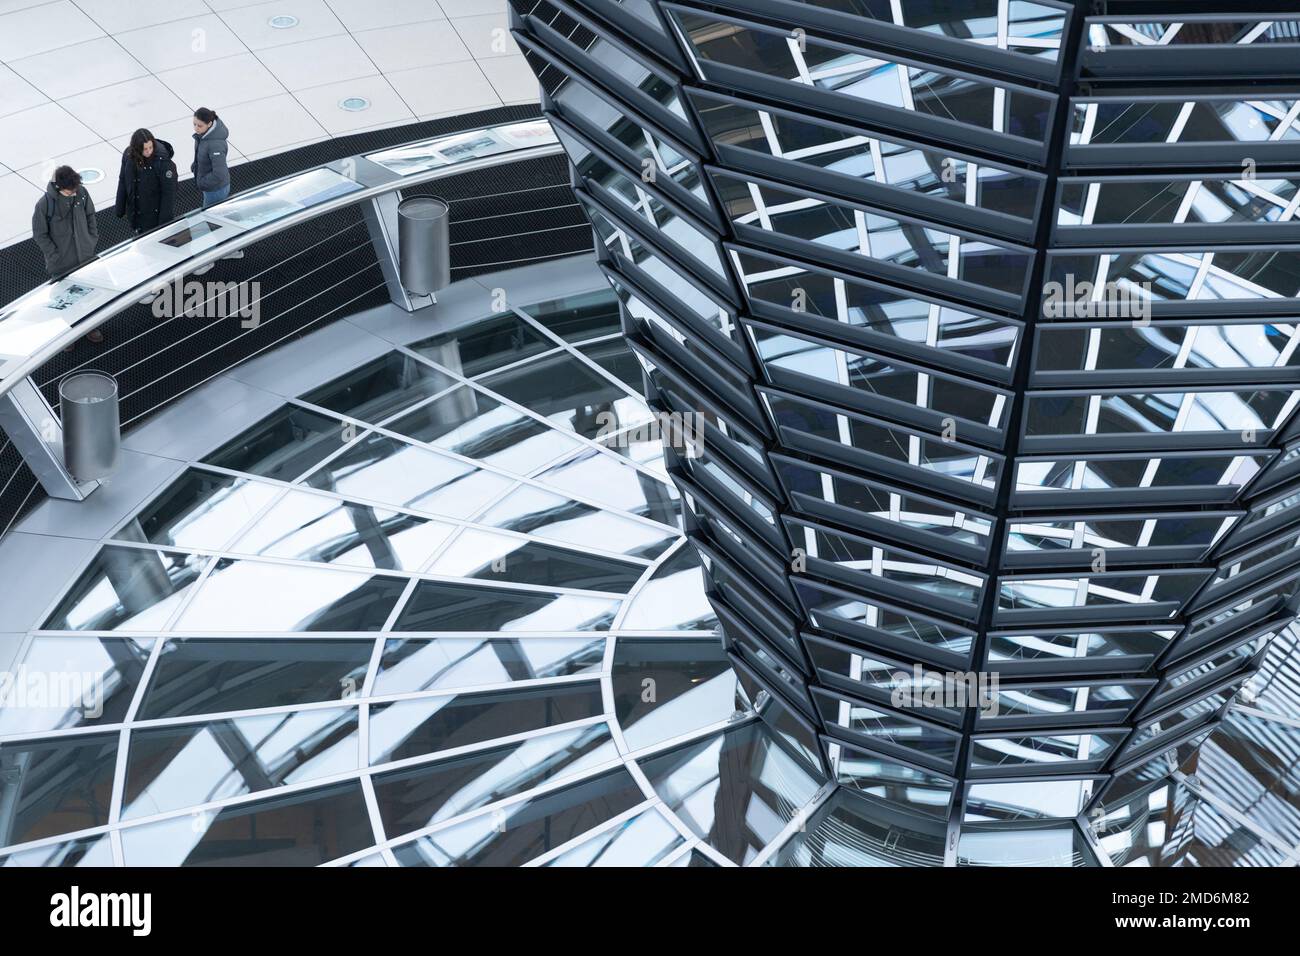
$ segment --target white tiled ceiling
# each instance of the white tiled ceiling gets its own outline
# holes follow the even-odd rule
[[[191,158],[190,115],[199,105],[216,109],[230,128],[231,161],[237,163],[336,136],[507,104],[537,101],[537,86],[509,32],[505,0],[0,0],[0,246],[29,238],[32,210],[56,165],[103,170],[103,178],[87,187],[100,208],[113,202],[120,154],[134,129],[145,126],[176,148],[179,174],[188,179]],[[351,113],[339,104],[357,96],[370,101],[369,108]],[[292,18],[293,26],[273,26],[274,18]]]

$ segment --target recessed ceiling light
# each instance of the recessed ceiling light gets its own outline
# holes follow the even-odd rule
[[[83,184],[93,184],[103,180],[105,176],[103,169],[91,167],[79,170],[78,172],[81,177]]]
[[[300,21],[298,17],[291,15],[277,15],[272,17],[268,21],[269,25],[275,29],[289,29],[298,25]]]
[[[345,98],[339,101],[339,107],[345,111],[354,112],[361,112],[371,107],[371,101],[364,97],[354,96]]]

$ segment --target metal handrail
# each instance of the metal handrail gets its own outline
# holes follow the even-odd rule
[[[317,170],[355,169],[364,164],[369,171],[390,174],[393,178],[362,188],[248,228],[215,245],[155,273],[145,280],[119,293],[8,368],[0,382],[0,397],[74,342],[140,301],[144,294],[165,287],[204,266],[307,221],[391,192],[406,189],[450,176],[561,153],[559,141],[513,149],[404,175],[392,172],[365,158],[378,152],[451,140],[473,133],[536,124],[538,120],[491,125],[405,143],[304,169],[256,187],[260,192]],[[50,281],[4,307],[16,305],[43,288],[76,278],[78,272]],[[154,231],[109,248],[106,253],[149,241],[159,230]],[[194,212],[167,225],[184,221],[191,216],[207,213],[219,216],[222,203]],[[232,195],[226,202],[237,202],[247,194]]]

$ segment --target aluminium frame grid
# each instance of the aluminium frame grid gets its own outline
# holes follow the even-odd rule
[[[627,511],[619,519],[647,525],[673,541],[653,558],[618,556],[645,569],[627,594],[493,581],[492,588],[554,594],[570,593],[617,602],[618,612],[605,631],[498,632],[524,641],[569,638],[604,643],[599,667],[563,676],[382,695],[373,690],[386,643],[402,632],[392,630],[420,580],[439,580],[484,585],[484,581],[430,573],[426,570],[457,538],[453,533],[415,572],[383,572],[406,583],[380,631],[322,634],[177,630],[176,626],[219,562],[226,558],[345,576],[356,572],[311,560],[240,553],[236,542],[292,493],[372,506],[417,518],[484,530],[555,548],[555,539],[508,531],[472,520],[520,488],[533,487],[609,513],[618,507],[549,486],[539,477],[555,466],[593,452],[658,484],[667,480],[652,461],[640,464],[555,423],[535,411],[485,387],[481,380],[558,356],[581,363],[586,371],[638,403],[641,396],[584,353],[581,348],[619,340],[618,332],[566,341],[520,308],[508,311],[548,343],[544,351],[466,377],[409,348],[397,346],[393,352],[453,381],[448,387],[370,423],[297,399],[288,404],[334,419],[350,440],[289,482],[192,460],[182,475],[195,469],[264,485],[272,493],[241,528],[230,528],[226,549],[182,548],[204,562],[197,578],[160,628],[148,631],[31,631],[31,638],[126,637],[152,641],[152,648],[122,722],[0,736],[0,749],[37,742],[118,736],[110,816],[106,824],[0,848],[0,857],[54,851],[78,841],[108,838],[114,865],[132,865],[123,850],[122,831],[191,819],[198,833],[224,811],[255,810],[257,805],[350,782],[359,783],[375,838],[373,845],[330,861],[327,865],[398,865],[393,848],[413,847],[421,841],[490,818],[494,821],[531,801],[624,769],[639,786],[644,800],[526,863],[541,866],[627,825],[645,813],[657,814],[677,832],[680,841],[655,865],[680,865],[698,853],[714,865],[736,866],[668,806],[639,767],[637,761],[714,738],[753,721],[756,715],[735,713],[642,746],[629,745],[615,709],[611,670],[620,638],[690,640],[715,631],[627,629],[622,623],[646,587],[686,543],[679,530]],[[563,451],[524,471],[514,471],[441,448],[439,456],[500,475],[506,482],[502,490],[464,519],[388,500],[378,487],[372,499],[302,484],[317,467],[348,452],[372,434],[384,434],[410,447],[422,444],[383,425],[466,386],[565,439]],[[357,768],[258,791],[124,819],[122,805],[133,730],[194,727],[243,718],[284,716],[342,708],[356,711]],[[375,643],[364,681],[353,696],[344,699],[238,711],[143,719],[139,711],[164,645],[177,638],[244,639],[255,633],[260,638],[361,639]],[[451,815],[416,831],[386,835],[371,778],[380,773],[424,765],[604,723],[609,729],[617,758],[541,780],[532,788]],[[456,695],[587,686],[599,683],[603,714],[403,759],[370,762],[368,720],[374,705],[406,701],[452,700]],[[793,808],[789,822],[747,865],[764,864],[829,795],[823,787],[806,805]],[[155,552],[157,547],[125,536],[134,518],[102,539],[97,556],[105,545]],[[489,639],[478,631],[434,634],[437,639]],[[610,438],[645,423],[638,418]]]

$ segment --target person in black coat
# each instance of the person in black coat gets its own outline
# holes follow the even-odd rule
[[[169,143],[155,139],[151,132],[145,129],[138,129],[132,136],[130,146],[124,151],[117,192],[115,214],[120,218],[127,218],[135,234],[145,233],[173,219],[177,171],[173,161],[174,151]]]

